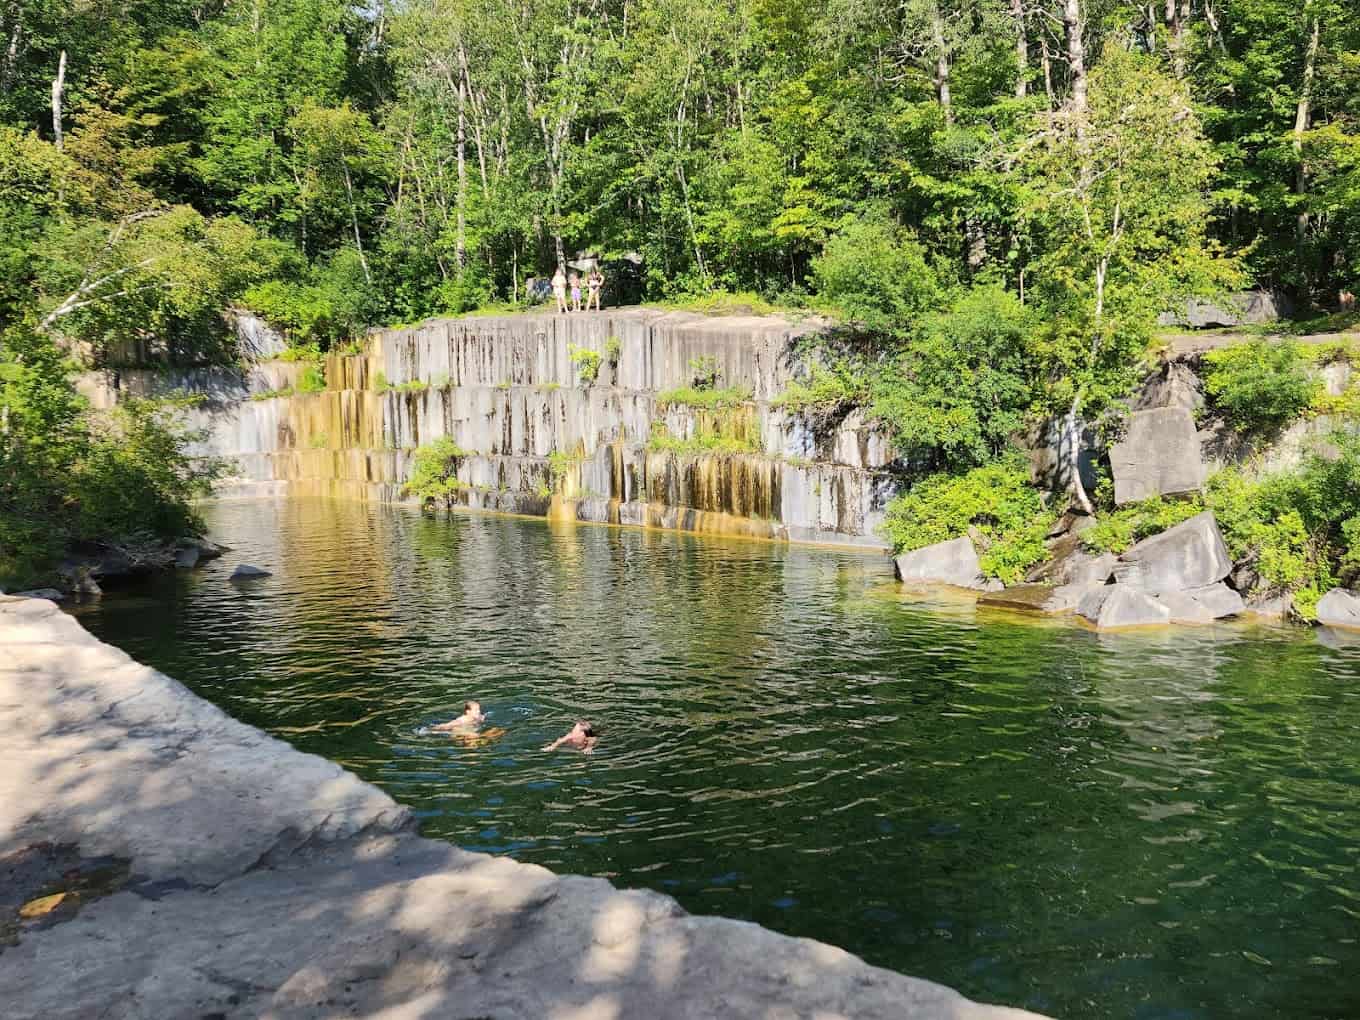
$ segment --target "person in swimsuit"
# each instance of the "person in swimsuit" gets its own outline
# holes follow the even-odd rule
[[[478,701],[466,701],[463,714],[453,720],[431,727],[431,731],[436,732],[476,729],[486,718]]]
[[[566,735],[544,746],[541,750],[548,751],[554,751],[560,747],[566,746],[578,749],[587,754],[592,753],[597,743],[598,739],[591,723],[580,719]]]
[[[572,310],[578,312],[582,310],[581,301],[581,280],[579,275],[574,271],[570,276],[569,280],[571,292]]]
[[[557,305],[557,310],[562,313],[566,313],[568,309],[566,298],[567,279],[560,265],[552,278],[552,287]]]
[[[589,311],[593,302],[596,312],[601,310],[601,296],[604,278],[598,266],[591,270],[587,278],[589,292],[586,307]]]

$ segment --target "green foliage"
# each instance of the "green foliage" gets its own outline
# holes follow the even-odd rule
[[[280,388],[272,390],[253,393],[250,398],[253,401],[265,401],[283,397],[291,397],[295,392],[293,386],[285,386]]]
[[[604,353],[605,359],[612,365],[617,365],[620,359],[622,350],[622,341],[615,335],[610,335],[606,341]]]
[[[329,434],[325,432],[314,433],[310,439],[309,445],[312,449],[323,450],[329,447]]]
[[[868,401],[869,389],[862,374],[848,362],[841,359],[829,367],[817,362],[811,364],[806,379],[792,379],[782,393],[771,401],[771,406],[785,410],[820,424],[842,419],[853,408]]]
[[[273,279],[250,288],[243,296],[246,304],[267,320],[283,330],[294,345],[313,345],[326,350],[358,337],[373,319],[379,300],[376,290],[368,279],[362,258],[354,248],[342,248],[297,280]]]
[[[401,384],[387,386],[386,388],[394,392],[403,393],[423,393],[429,389],[430,385],[427,381],[419,379],[413,379]]]
[[[948,311],[927,314],[912,333],[901,353],[874,381],[871,413],[887,426],[900,453],[912,462],[955,471],[982,464],[1000,455],[1022,426],[1041,389],[1042,356],[1035,338],[1040,326],[1037,318],[1011,294],[997,287],[982,286],[963,293]]]
[[[882,531],[897,553],[965,536],[972,528],[980,541],[979,558],[984,572],[1010,585],[1022,579],[1027,570],[1046,556],[1044,537],[1055,517],[1046,507],[1038,491],[1030,484],[1028,465],[1020,455],[1011,455],[961,474],[936,473],[925,477],[889,504]]]
[[[1256,340],[1210,352],[1206,356],[1205,389],[1213,405],[1237,430],[1248,433],[1259,433],[1277,430],[1303,413],[1322,389],[1320,381],[1309,372],[1307,360],[1295,342]]]
[[[579,379],[588,386],[593,384],[597,379],[602,358],[601,353],[593,350],[568,343],[568,353],[571,361],[576,367]]]
[[[326,385],[323,367],[319,365],[309,365],[301,374],[296,388],[298,393],[315,393],[325,391]]]
[[[403,490],[406,497],[418,499],[423,505],[440,504],[450,507],[456,502],[456,496],[465,486],[456,477],[460,464],[470,454],[461,448],[447,435],[416,450],[411,475]]]
[[[927,260],[925,248],[909,232],[882,216],[850,217],[827,243],[823,253],[813,261],[812,271],[823,299],[850,320],[876,332],[889,333],[905,331],[917,316],[935,307],[941,297],[939,279]]]
[[[558,484],[573,469],[582,462],[582,457],[569,454],[563,451],[553,450],[548,454],[549,475],[554,485]]]
[[[748,417],[721,413],[714,415],[700,415],[689,437],[673,436],[664,422],[655,422],[648,443],[648,451],[673,454],[682,457],[709,455],[725,456],[761,453],[757,438],[753,435]]]
[[[1082,534],[1083,545],[1095,552],[1122,553],[1137,542],[1167,529],[1201,512],[1205,506],[1199,499],[1171,500],[1159,497],[1125,506],[1100,516],[1095,525]]]
[[[380,370],[375,372],[372,382],[372,389],[377,393],[381,394],[387,392],[391,387],[383,371]]]
[[[661,412],[673,407],[682,406],[713,411],[728,410],[750,402],[753,396],[749,387],[739,386],[720,388],[700,388],[693,386],[682,386],[659,392],[656,397],[656,406]]]
[[[689,359],[688,368],[691,378],[691,385],[694,390],[716,389],[720,374],[718,359],[711,355],[703,355]]]
[[[109,543],[136,547],[199,533],[202,525],[192,506],[223,468],[217,462],[195,460],[186,452],[193,437],[178,423],[183,401],[130,400],[108,413],[91,412],[68,384],[69,366],[51,341],[29,329],[15,328],[0,335],[0,411],[4,440],[0,445],[0,582],[10,587],[45,580],[54,561],[73,543]]]

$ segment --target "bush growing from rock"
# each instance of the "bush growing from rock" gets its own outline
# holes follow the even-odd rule
[[[1278,429],[1304,412],[1314,399],[1322,384],[1309,371],[1307,361],[1293,341],[1255,341],[1214,351],[1206,355],[1205,389],[1213,404],[1235,429],[1250,433],[1267,432]]]
[[[1013,454],[993,463],[956,475],[940,473],[926,477],[889,504],[882,532],[898,553],[957,538],[973,531],[979,547],[979,562],[984,573],[1010,585],[1019,581],[1027,570],[1047,554],[1044,538],[1055,516],[1029,481],[1028,465],[1020,455]]]

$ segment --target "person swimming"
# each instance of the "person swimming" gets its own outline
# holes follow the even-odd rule
[[[431,732],[444,732],[475,728],[481,725],[486,719],[479,701],[472,700],[465,702],[463,714],[453,720],[431,727]]]
[[[597,743],[598,739],[591,723],[584,720],[578,720],[573,727],[567,734],[544,746],[542,751],[553,751],[562,746],[567,746],[579,749],[584,753],[592,753]]]

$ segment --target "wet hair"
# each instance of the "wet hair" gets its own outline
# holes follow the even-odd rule
[[[480,709],[480,703],[475,701],[465,701],[464,708],[464,712],[470,712],[475,704]]]
[[[595,736],[595,732],[591,723],[585,720],[578,720],[577,726],[578,724],[580,726],[587,737],[591,737]]]

